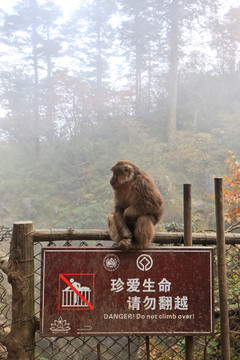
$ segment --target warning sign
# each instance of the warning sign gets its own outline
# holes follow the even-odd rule
[[[210,335],[213,331],[213,248],[181,247],[165,247],[151,248],[139,251],[123,251],[111,248],[74,248],[42,248],[41,306],[40,327],[42,336],[54,336],[121,335]]]
[[[59,274],[59,310],[94,310],[94,274]]]

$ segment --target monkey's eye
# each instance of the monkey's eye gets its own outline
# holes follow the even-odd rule
[[[113,171],[113,176],[119,176],[120,175],[119,170],[118,172],[115,168]]]

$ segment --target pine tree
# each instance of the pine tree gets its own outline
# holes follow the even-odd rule
[[[50,80],[54,56],[57,56],[59,49],[58,43],[50,38],[50,30],[59,15],[58,9],[50,2],[41,5],[35,0],[25,0],[17,3],[12,14],[5,14],[4,19],[4,24],[1,30],[2,34],[2,41],[6,43],[17,59],[17,64],[14,64],[12,71],[19,69],[23,77],[28,78],[28,89],[28,93],[25,105],[22,109],[22,114],[14,113],[14,109],[8,109],[12,117],[20,117],[25,118],[25,124],[19,124],[15,132],[24,131],[29,128],[31,129],[31,139],[28,138],[28,143],[31,143],[37,154],[40,150],[40,139],[43,134],[41,123],[41,110],[43,93],[42,95],[40,80],[47,76],[48,80]],[[29,109],[27,118],[24,114],[26,108]],[[17,118],[15,123],[17,124]]]

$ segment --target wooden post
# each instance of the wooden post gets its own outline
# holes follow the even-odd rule
[[[8,360],[30,360],[34,359],[35,341],[34,337],[35,333],[34,326],[34,264],[33,241],[31,234],[33,230],[33,222],[16,222],[13,226],[13,235],[10,248],[10,253],[8,265],[8,280],[12,287],[12,322],[11,331],[5,342],[8,352]]]
[[[184,184],[183,186],[184,202],[184,245],[187,246],[192,246],[192,210],[191,189],[191,184]],[[185,356],[186,360],[193,360],[193,352],[194,354],[193,345],[193,336],[186,336],[185,339]]]
[[[226,267],[225,244],[224,212],[223,205],[223,185],[222,178],[214,178],[215,186],[215,195],[216,217],[217,248],[218,268],[219,291],[220,311],[221,337],[221,344],[222,360],[230,360],[230,336],[229,325],[228,308],[229,310],[228,302],[227,293],[228,295]]]

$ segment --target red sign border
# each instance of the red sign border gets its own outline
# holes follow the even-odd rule
[[[109,332],[97,332],[90,330],[80,334],[76,335],[63,335],[66,336],[110,336],[148,336],[146,335],[155,336],[208,336],[214,333],[214,293],[213,289],[214,285],[214,248],[209,246],[200,247],[200,246],[185,247],[173,246],[160,246],[158,247],[151,247],[147,249],[143,250],[138,250],[137,253],[146,253],[154,251],[159,252],[199,252],[209,252],[210,268],[210,314],[210,329],[207,331],[200,332],[202,331],[172,331],[156,332],[142,331],[128,332],[130,331],[112,332],[110,335]],[[45,262],[45,253],[53,251],[56,252],[67,252],[69,251],[84,252],[88,251],[93,252],[97,251],[101,252],[112,253],[120,253],[123,251],[114,248],[106,247],[98,248],[100,247],[70,247],[68,248],[57,247],[53,248],[42,248],[41,252],[42,264]],[[40,332],[44,337],[53,336],[51,335],[45,335],[43,331],[44,327],[44,290],[45,273],[42,265],[41,268],[41,291],[40,298],[41,296],[40,307]],[[132,250],[131,252],[136,252]]]
[[[81,311],[88,310],[94,310],[94,300],[95,282],[95,274],[93,273],[62,273],[64,274],[59,274],[59,293],[58,310],[62,311],[69,310]],[[88,308],[67,308],[65,309],[61,308],[60,303],[60,281],[62,280],[69,286],[70,286],[73,291],[88,305]],[[93,287],[92,304],[85,299],[82,294],[78,292],[78,290],[73,287],[71,283],[63,276],[63,277],[60,275],[73,275],[71,276],[80,275],[85,276],[87,275],[92,276],[93,282]]]

